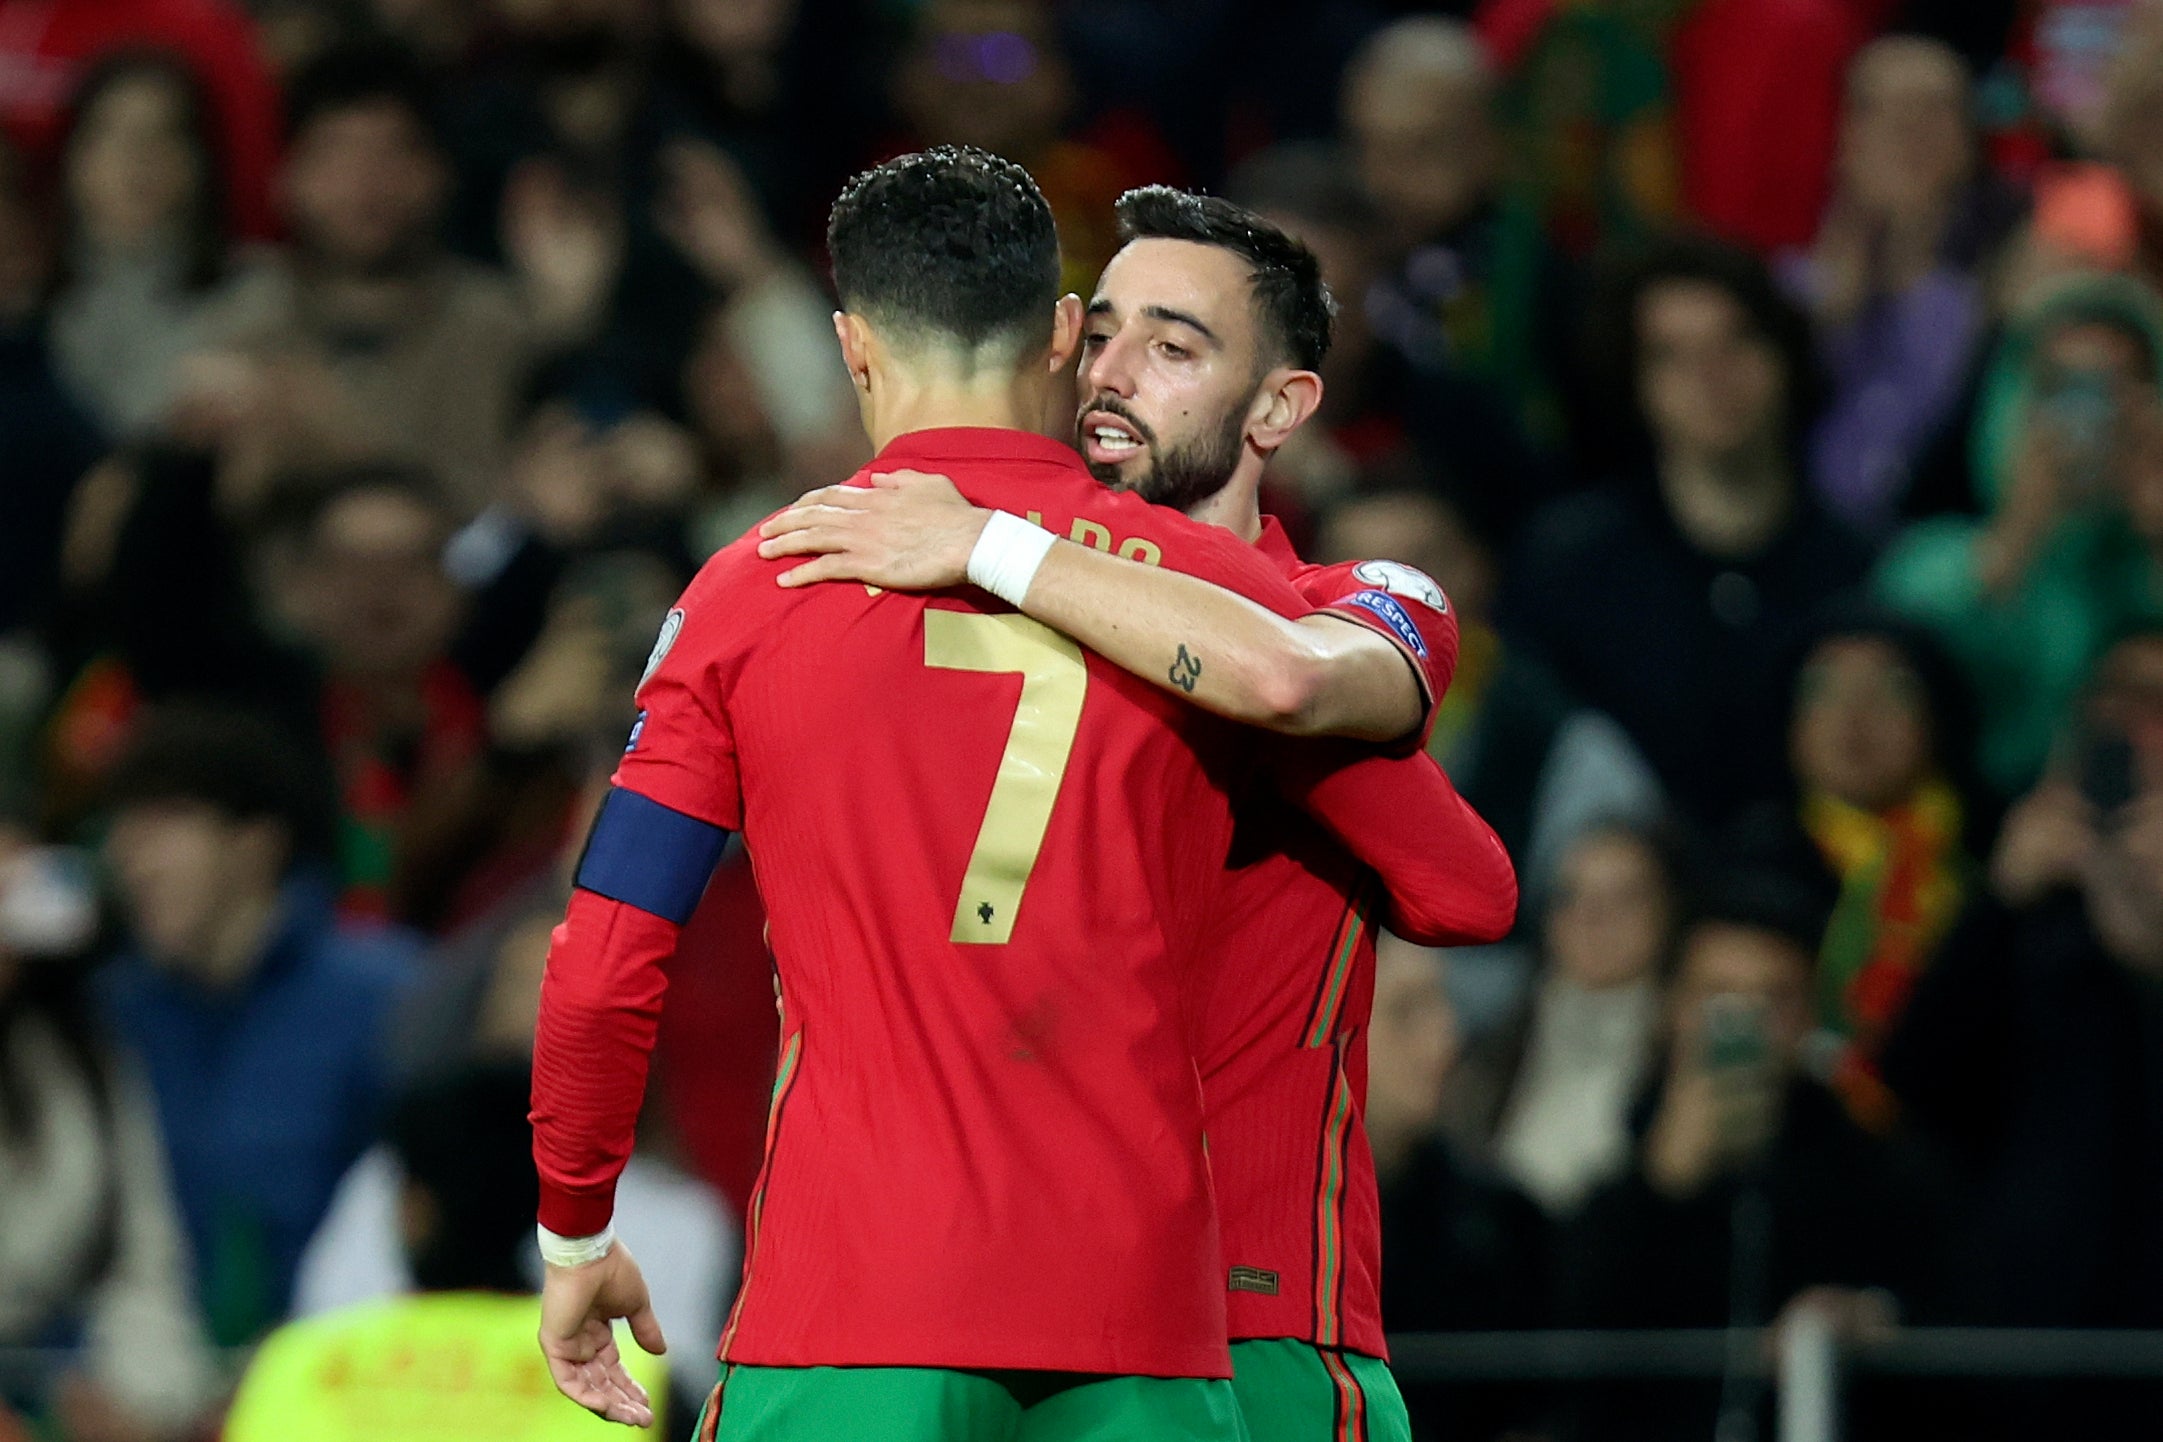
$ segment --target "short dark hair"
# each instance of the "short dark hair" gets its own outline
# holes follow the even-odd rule
[[[273,820],[284,826],[293,860],[329,861],[335,848],[336,809],[327,760],[266,714],[222,700],[185,700],[166,703],[146,715],[106,786],[106,803],[114,810],[142,804],[185,802],[205,804],[234,821]]]
[[[890,160],[851,179],[831,208],[827,236],[834,283],[843,306],[908,335],[950,338],[969,348],[1050,333],[1051,312],[1060,292],[1060,247],[1052,212],[1032,177],[1021,165],[973,147],[942,146]]]
[[[437,88],[422,60],[407,46],[387,39],[370,39],[338,44],[312,60],[296,74],[287,91],[285,129],[288,146],[317,121],[334,112],[387,103],[405,110],[434,147],[444,149],[444,128]]]
[[[387,1127],[388,1140],[409,1182],[423,1189],[434,1203],[434,1228],[409,1257],[415,1281],[422,1291],[494,1290],[528,1292],[521,1262],[530,1247],[538,1190],[529,1124],[530,1072],[523,1061],[475,1064],[416,1086],[397,1101]]]
[[[1222,198],[1153,185],[1127,191],[1115,204],[1121,243],[1144,239],[1182,240],[1220,248],[1237,255],[1248,264],[1253,297],[1265,339],[1277,358],[1305,370],[1317,369],[1329,350],[1337,306],[1322,279],[1319,262],[1309,248],[1257,214]]]
[[[387,493],[402,497],[439,517],[446,535],[459,521],[454,508],[432,472],[413,463],[386,460],[354,462],[327,468],[290,472],[276,478],[256,520],[264,533],[295,538],[304,543],[312,541],[327,514],[345,500],[355,495]]]
[[[1701,882],[1685,931],[1685,943],[1703,927],[1724,926],[1774,936],[1792,945],[1815,967],[1836,898],[1833,887],[1820,879],[1750,859],[1716,869]]]
[[[1765,263],[1752,252],[1710,236],[1685,232],[1663,235],[1606,258],[1600,269],[1582,335],[1583,364],[1594,388],[1602,431],[1621,441],[1627,454],[1598,457],[1602,461],[1640,463],[1651,458],[1654,444],[1639,403],[1642,362],[1637,313],[1644,298],[1659,286],[1700,283],[1726,293],[1745,314],[1750,328],[1774,347],[1781,360],[1786,380],[1786,423],[1790,448],[1799,448],[1823,405],[1826,389],[1807,315],[1779,287]]]

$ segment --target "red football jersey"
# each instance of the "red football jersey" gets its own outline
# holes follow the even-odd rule
[[[1380,1227],[1375,1177],[1362,1119],[1366,1092],[1366,1037],[1374,990],[1374,927],[1392,898],[1400,904],[1399,928],[1428,944],[1494,940],[1509,930],[1516,906],[1515,875],[1500,843],[1428,756],[1346,766],[1326,783],[1340,792],[1334,813],[1350,811],[1364,823],[1346,837],[1385,879],[1316,823],[1271,794],[1241,799],[1231,875],[1208,961],[1201,1055],[1212,1168],[1218,1192],[1231,1339],[1293,1338],[1385,1357],[1379,1302]],[[1306,567],[1271,522],[1260,545],[1313,604],[1397,634],[1424,666],[1430,694],[1439,699],[1449,684],[1457,649],[1456,623],[1439,590],[1417,570],[1386,562]]]
[[[637,696],[642,715],[611,798],[648,816],[652,855],[602,859],[633,893],[676,866],[670,839],[742,831],[768,912],[785,1013],[765,1162],[748,1211],[745,1280],[721,1348],[725,1360],[760,1365],[900,1365],[1228,1377],[1224,1295],[1187,1004],[1233,830],[1227,779],[1246,737],[970,588],[920,597],[844,583],[784,591],[752,537],[712,559],[683,596]],[[551,955],[536,1050],[535,1118],[545,1226],[588,1233],[606,1221],[659,1001],[658,962],[674,941],[667,912],[580,890]],[[1310,610],[1269,559],[1229,534],[1099,486],[1065,445],[1015,432],[946,429],[901,437],[874,465],[945,473],[976,503],[1030,514],[1058,533],[1226,584],[1289,616]]]

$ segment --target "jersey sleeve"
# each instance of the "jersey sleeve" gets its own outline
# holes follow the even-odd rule
[[[1311,741],[1276,745],[1271,764],[1281,794],[1312,816],[1381,879],[1391,901],[1390,929],[1418,945],[1481,945],[1502,939],[1514,926],[1519,892],[1514,867],[1500,840],[1430,755],[1391,758],[1343,742]]]
[[[1417,741],[1423,747],[1436,710],[1453,680],[1459,649],[1459,631],[1456,616],[1439,585],[1419,570],[1393,561],[1376,560],[1309,568],[1294,579],[1302,598],[1324,613],[1346,619],[1378,633],[1398,647],[1414,670],[1425,699],[1425,717]]]
[[[612,1213],[615,1183],[630,1154],[665,990],[664,967],[741,817],[741,794],[724,696],[740,621],[702,576],[665,620],[637,693],[638,711],[626,752],[590,831],[564,922],[552,934],[535,1037],[532,1115],[542,1225],[562,1235],[583,1236],[603,1230]]]

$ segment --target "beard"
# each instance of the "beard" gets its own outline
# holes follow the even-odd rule
[[[1106,397],[1087,402],[1081,414],[1097,410],[1120,418],[1133,428],[1142,442],[1148,468],[1137,473],[1085,460],[1094,478],[1115,489],[1131,492],[1152,503],[1187,512],[1213,497],[1227,485],[1244,452],[1244,404],[1228,409],[1215,425],[1204,427],[1199,434],[1171,448],[1162,445],[1153,429],[1116,399]],[[1080,423],[1077,416],[1077,442]]]

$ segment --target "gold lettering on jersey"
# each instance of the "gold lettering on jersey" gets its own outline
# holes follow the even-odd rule
[[[956,943],[1002,945],[1010,941],[1021,901],[1041,850],[1079,725],[1087,690],[1087,670],[1080,649],[1072,640],[1035,621],[1013,613],[995,615],[928,609],[924,614],[926,664],[935,668],[1020,675],[1023,681],[1007,740],[968,863],[949,935]]]
[[[1032,510],[1026,513],[1026,519],[1033,525],[1043,528],[1043,515],[1041,511]]]
[[[1162,551],[1156,544],[1143,537],[1134,537],[1123,542],[1118,549],[1120,557],[1147,565],[1156,566],[1162,563]]]
[[[868,596],[874,598],[884,594],[883,588],[865,583],[864,588]]]
[[[1280,1285],[1279,1274],[1275,1271],[1245,1266],[1233,1266],[1229,1271],[1228,1291],[1273,1295],[1279,1295]]]
[[[1101,551],[1109,552],[1112,548],[1112,534],[1104,525],[1084,518],[1077,518],[1072,524],[1069,537],[1074,543],[1089,545]]]

